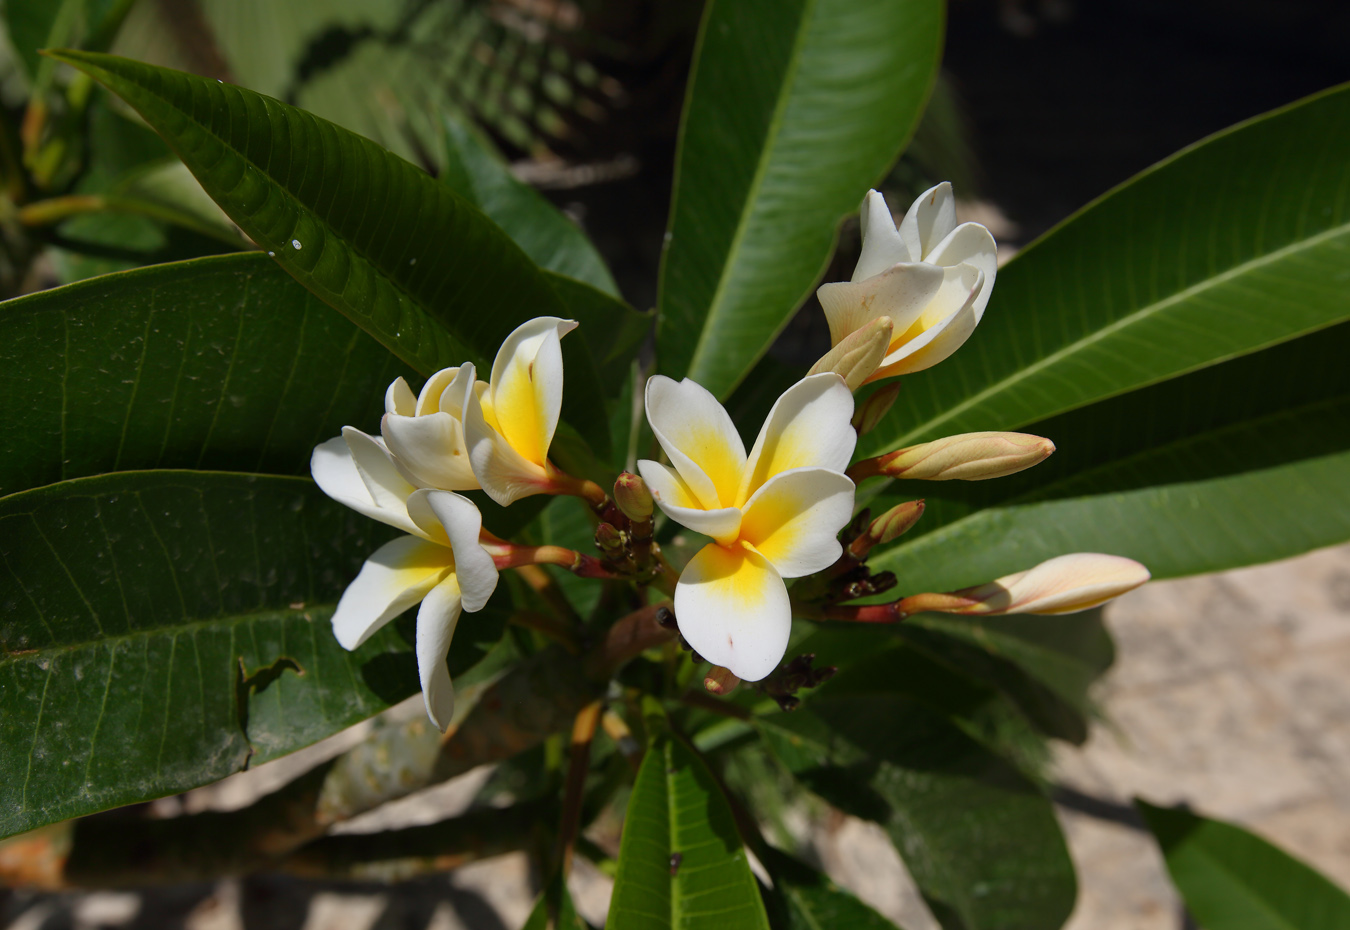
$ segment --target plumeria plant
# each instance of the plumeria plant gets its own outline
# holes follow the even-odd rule
[[[1200,142],[1100,198],[1000,268],[995,240],[944,181],[905,203],[876,189],[914,131],[937,70],[944,10],[938,0],[821,0],[813,4],[708,0],[693,62],[654,314],[633,310],[584,233],[518,180],[473,131],[445,122],[444,169],[437,178],[352,131],[249,89],[87,49],[47,51],[46,66],[106,88],[156,131],[256,250],[128,270],[13,300],[0,315],[7,426],[0,475],[0,826],[0,878],[47,887],[113,887],[274,870],[321,878],[403,878],[518,849],[534,855],[543,890],[530,926],[582,927],[565,885],[577,855],[615,876],[607,927],[887,927],[890,923],[806,864],[781,811],[822,802],[884,826],[943,928],[1058,928],[1073,911],[1077,881],[1050,801],[1047,740],[1083,741],[1094,712],[1088,688],[1112,662],[1098,606],[1148,581],[1279,558],[1350,538],[1350,430],[1327,428],[1350,414],[1350,308],[1337,281],[1350,231],[1350,141],[1350,91],[1337,88]],[[343,750],[241,810],[166,816],[163,807],[125,807],[186,791],[290,753],[374,716],[377,723]],[[352,836],[332,829],[378,806],[486,764],[498,769],[469,810],[431,826]],[[767,351],[802,306],[826,321],[831,343],[794,366]],[[822,280],[842,227],[860,239],[850,281]]]

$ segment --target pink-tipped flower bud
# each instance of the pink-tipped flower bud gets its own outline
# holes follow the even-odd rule
[[[614,488],[614,499],[617,507],[631,522],[640,523],[651,519],[653,511],[653,498],[643,479],[635,474],[624,472],[617,479]]]
[[[858,561],[863,561],[875,546],[891,542],[913,527],[923,514],[925,506],[923,499],[902,503],[892,508],[870,523],[866,531],[859,535],[849,546],[849,554]]]
[[[819,360],[808,372],[808,376],[829,371],[839,374],[851,391],[855,391],[876,371],[885,355],[893,333],[893,321],[888,317],[883,316],[873,320],[845,337]]]
[[[900,607],[911,614],[925,609],[950,613],[988,615],[1013,613],[1046,614],[1072,613],[1097,606],[1142,585],[1151,578],[1145,566],[1128,558],[1098,553],[1077,553],[1050,559],[1027,571],[1016,573],[985,584],[946,594],[920,594],[904,600]]]
[[[1045,460],[1056,450],[1054,444],[1048,439],[1028,434],[1005,432],[977,432],[948,437],[900,450],[878,458],[871,474],[880,474],[895,478],[930,480],[982,480],[1006,476],[1029,468]]]
[[[705,678],[704,684],[707,691],[715,695],[727,695],[739,685],[740,679],[729,670],[719,666],[714,666],[709,672]]]
[[[595,534],[595,542],[598,549],[607,555],[614,555],[622,552],[624,545],[624,538],[620,531],[610,524],[601,522],[597,527]]]
[[[860,436],[872,431],[892,407],[900,391],[900,381],[895,381],[876,391],[859,406],[852,419],[852,424]]]

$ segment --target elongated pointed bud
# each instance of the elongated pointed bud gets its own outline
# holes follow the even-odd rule
[[[859,406],[852,419],[852,424],[860,436],[873,430],[892,407],[900,391],[900,381],[895,381],[876,391]]]
[[[842,376],[851,391],[855,391],[876,371],[885,355],[893,332],[893,321],[888,317],[880,317],[850,334],[823,356],[808,372],[807,376],[832,371]]]
[[[1128,558],[1098,553],[1077,553],[1050,559],[1029,570],[1000,578],[992,582],[946,594],[920,594],[900,601],[900,609],[910,613],[927,610],[961,614],[993,615],[1010,613],[1057,614],[1076,612],[1097,606],[1142,585],[1151,578],[1145,566]]]
[[[915,500],[902,503],[890,509],[871,523],[866,531],[857,537],[849,546],[849,554],[858,561],[864,561],[873,547],[893,541],[914,526],[923,514],[925,507],[924,500]]]
[[[740,679],[728,669],[715,665],[706,676],[704,684],[707,691],[716,695],[723,695],[728,694],[738,686]]]
[[[635,474],[624,472],[617,479],[614,488],[614,500],[620,511],[630,520],[637,523],[649,520],[653,512],[653,498],[643,479]]]
[[[848,472],[855,482],[876,475],[908,479],[933,480],[982,480],[1010,475],[1040,463],[1056,450],[1051,440],[1028,434],[1001,432],[978,432],[952,436],[900,450],[856,463]]]

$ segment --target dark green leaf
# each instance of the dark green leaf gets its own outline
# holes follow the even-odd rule
[[[53,56],[89,73],[132,105],[165,139],[227,214],[294,277],[424,375],[467,360],[486,373],[501,341],[519,324],[535,316],[566,313],[544,274],[505,233],[468,202],[409,163],[356,134],[279,101],[233,86],[112,56],[64,50]],[[568,376],[562,416],[604,456],[609,452],[607,420],[595,413],[601,395],[596,370],[584,339],[562,341]]]
[[[769,929],[764,908],[729,807],[711,772],[690,747],[667,731],[663,717],[648,716],[652,738],[635,782],[625,818],[618,869],[607,926],[612,930],[645,930],[659,928],[699,929],[713,924],[726,930]]]
[[[951,590],[1025,569],[1047,558],[1075,551],[1107,552],[1131,557],[1147,565],[1157,579],[1273,560],[1350,539],[1350,365],[1350,327],[1347,323],[1244,357],[1038,423],[1029,428],[1056,441],[1060,450],[1041,466],[1007,478],[978,482],[908,482],[889,490],[875,508],[920,495],[929,503],[921,522],[894,547],[872,559],[875,568],[896,571],[901,593]]]
[[[368,554],[393,533],[329,500],[307,480],[222,473],[158,471],[125,473],[73,480],[6,497],[0,504],[0,684],[6,706],[0,721],[0,836],[16,833],[53,821],[196,787],[299,748],[373,714],[417,690],[416,665],[409,644],[390,626],[353,654],[342,650],[330,632],[329,618],[343,589]],[[468,622],[459,648],[479,649]]]
[[[812,287],[827,263],[839,220],[857,208],[865,191],[891,166],[918,119],[935,75],[942,39],[943,4],[933,0],[716,0],[708,3],[685,107],[667,249],[661,271],[658,353],[662,372],[677,378],[687,375],[723,398],[739,382]]]
[[[1049,801],[1021,774],[966,735],[941,714],[878,683],[878,691],[851,691],[845,671],[797,711],[759,718],[760,730],[777,757],[814,792],[844,811],[884,825],[942,926],[962,930],[1040,930],[1061,925],[1072,909],[1077,889],[1073,869]]]
[[[988,312],[968,343],[951,359],[912,378],[883,424],[863,442],[873,452],[964,431],[1013,428],[1326,327],[1350,316],[1343,277],[1350,254],[1350,88],[1341,86],[1229,129],[1177,154],[1115,189],[1048,233],[1000,270]]]
[[[530,915],[521,930],[587,930],[587,925],[577,914],[565,881],[559,872],[549,883],[540,896]]]
[[[8,302],[0,313],[0,395],[25,400],[0,407],[0,495],[69,478],[115,471],[154,468],[196,468],[307,475],[312,448],[349,424],[373,433],[383,413],[383,391],[396,376],[412,373],[376,342],[304,289],[263,255],[252,253],[150,268],[63,287]]]
[[[768,847],[762,859],[774,882],[771,901],[775,904],[774,925],[781,930],[830,930],[836,928],[851,930],[898,930],[895,925],[849,892],[840,888],[826,876],[796,859]]]
[[[1170,875],[1195,920],[1207,930],[1329,930],[1350,926],[1350,895],[1310,867],[1262,839],[1236,826],[1197,816],[1185,810],[1158,808],[1136,799],[1136,804],[1162,849]]]

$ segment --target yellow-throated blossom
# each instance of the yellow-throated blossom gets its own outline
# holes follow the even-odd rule
[[[489,383],[477,382],[465,397],[463,428],[472,470],[483,490],[503,507],[529,494],[548,493],[553,484],[551,468],[547,456],[560,415],[563,386],[563,363],[560,338],[577,326],[576,322],[553,317],[539,317],[522,324],[505,340],[494,360]]]
[[[647,419],[673,466],[643,460],[637,466],[661,509],[677,523],[714,539],[694,556],[682,572],[673,598],[680,633],[704,658],[746,680],[757,681],[770,674],[785,653],[791,626],[791,611],[784,579],[805,576],[830,566],[843,552],[836,535],[852,516],[855,485],[842,473],[852,455],[857,437],[849,421],[853,411],[852,394],[837,373],[811,375],[787,390],[775,403],[749,455],[724,407],[705,389],[692,381],[653,377],[646,386]]]
[[[342,436],[319,445],[312,454],[311,472],[318,485],[331,498],[373,518],[409,533],[381,546],[365,562],[356,579],[345,589],[332,619],[334,634],[343,648],[354,650],[393,618],[420,602],[417,618],[415,650],[426,710],[433,723],[444,730],[453,716],[454,692],[445,662],[460,612],[481,610],[497,586],[498,572],[492,558],[480,544],[481,516],[472,502],[454,492],[414,488],[400,473],[382,442],[348,426]]]
[[[951,185],[945,181],[919,196],[897,227],[881,193],[870,190],[860,208],[863,244],[851,281],[824,284],[817,292],[829,325],[833,346],[878,317],[889,317],[894,325],[889,347],[872,380],[918,371],[943,361],[966,341],[980,321],[994,283],[997,268],[995,239],[983,225],[969,222],[957,225]]]

